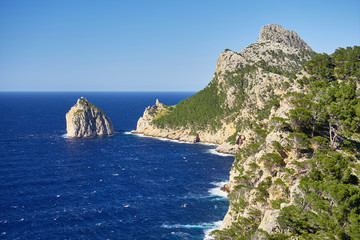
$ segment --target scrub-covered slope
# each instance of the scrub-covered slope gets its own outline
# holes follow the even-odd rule
[[[306,64],[304,74],[296,78],[293,85],[297,85],[296,91],[288,91],[282,95],[277,107],[273,107],[266,121],[255,121],[238,131],[252,132],[250,139],[244,143],[235,158],[227,187],[230,193],[230,205],[221,230],[216,233],[216,239],[287,239],[294,237],[293,239],[360,239],[360,190],[359,186],[360,168],[359,155],[360,139],[360,102],[359,98],[360,78],[360,47],[340,49],[330,56],[324,54],[318,55]]]
[[[287,30],[278,25],[268,25],[261,28],[259,41],[250,45],[238,53],[227,49],[220,54],[213,79],[204,89],[185,100],[174,106],[167,106],[148,108],[145,112],[144,117],[139,120],[136,131],[148,135],[190,141],[210,142],[224,145],[220,149],[227,152],[235,153],[238,145],[230,146],[227,142],[240,142],[244,137],[239,134],[239,130],[256,119],[263,120],[269,116],[272,106],[276,105],[281,95],[289,89],[296,75],[295,73],[301,69],[301,64],[312,58],[315,54],[295,32]]]
[[[278,25],[266,25],[261,30],[259,40],[238,53],[226,49],[220,54],[213,79],[205,89],[174,106],[166,106],[160,103],[146,109],[143,117],[139,119],[137,131],[149,135],[195,142],[201,141],[221,144],[217,150],[236,154],[230,174],[229,182],[225,187],[230,197],[230,205],[220,230],[215,232],[215,239],[318,239],[360,239],[360,191],[359,187],[360,167],[359,161],[360,119],[360,103],[359,99],[360,77],[360,48],[356,46],[337,50],[333,55],[317,54],[293,31],[287,30]]]

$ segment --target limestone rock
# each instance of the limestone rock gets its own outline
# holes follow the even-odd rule
[[[185,125],[174,128],[154,125],[153,120],[176,108],[176,106],[168,107],[157,101],[155,105],[146,109],[143,116],[139,119],[136,131],[145,135],[173,139],[190,142],[206,142],[218,144],[216,151],[224,153],[236,154],[240,152],[241,158],[237,159],[231,169],[228,183],[223,186],[222,190],[232,194],[234,200],[230,200],[229,209],[222,223],[220,230],[227,229],[238,223],[240,219],[254,219],[254,209],[259,213],[256,220],[260,226],[250,239],[267,239],[265,233],[276,233],[280,232],[277,220],[280,210],[273,207],[273,201],[282,202],[280,208],[293,202],[298,191],[297,181],[307,170],[293,164],[291,160],[296,159],[295,152],[286,150],[288,133],[281,130],[283,126],[283,119],[288,118],[288,113],[293,107],[291,97],[285,97],[287,92],[303,92],[301,86],[289,77],[295,74],[301,79],[304,74],[301,66],[316,54],[294,31],[288,30],[278,25],[266,25],[261,29],[258,41],[237,52],[227,49],[221,52],[216,65],[216,70],[211,85],[216,87],[216,93],[222,99],[221,106],[228,111],[217,120],[218,126],[215,132],[209,127],[199,128]],[[278,151],[283,160],[282,165],[266,165],[263,156]],[[267,196],[260,200],[258,187],[263,186],[269,181],[273,184],[267,187]],[[255,126],[270,126],[266,129],[266,134]],[[245,207],[239,212],[239,205],[246,203]],[[258,138],[262,141],[261,145],[257,143]],[[290,169],[291,175],[286,169]],[[241,198],[243,202],[236,200]]]
[[[271,25],[267,25],[263,26],[260,32],[259,38],[259,42],[271,41],[273,42],[282,43],[288,46],[301,49],[308,50],[312,50],[298,35],[297,33],[291,30],[288,30],[277,24],[269,24]]]
[[[76,104],[72,107],[66,115],[67,133],[68,137],[82,137],[103,136],[110,135],[114,134],[114,129],[110,119],[108,118],[102,110],[95,106],[83,97],[78,99]]]

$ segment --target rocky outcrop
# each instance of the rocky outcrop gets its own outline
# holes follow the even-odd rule
[[[306,43],[306,42],[301,39],[296,32],[292,31],[293,30],[288,30],[277,24],[270,24],[272,25],[267,25],[263,26],[260,32],[259,38],[259,42],[263,42],[268,41],[274,42],[281,43],[293,48],[297,48],[307,50],[312,50]]]
[[[285,83],[290,79],[279,72],[293,72],[299,70],[302,63],[310,59],[314,52],[307,45],[294,31],[287,30],[276,24],[274,25],[266,25],[261,29],[259,41],[252,44],[239,52],[226,49],[220,54],[216,65],[216,69],[212,83],[216,84],[219,90],[218,94],[225,94],[225,104],[230,109],[237,108],[244,103],[237,100],[241,95],[246,95],[247,105],[252,106],[252,108],[241,107],[241,109],[234,112],[232,116],[226,116],[223,120],[222,127],[215,132],[205,129],[194,132],[192,129],[180,127],[175,129],[171,128],[160,128],[152,123],[153,119],[167,113],[167,107],[157,101],[154,106],[146,108],[142,117],[138,120],[136,133],[141,133],[145,135],[172,139],[189,142],[205,142],[219,144],[217,151],[225,153],[235,154],[240,148],[240,144],[230,144],[226,140],[236,132],[236,123],[241,119],[246,119],[248,122],[254,120],[253,108],[255,107],[259,109],[263,108],[274,95],[280,95],[287,91]],[[245,79],[242,89],[234,85],[233,79],[240,78]],[[248,71],[244,74],[241,72],[244,68],[255,67],[256,71]],[[296,85],[292,85],[293,90],[297,90]],[[272,71],[266,70],[270,68]]]
[[[213,79],[202,91],[174,106],[168,107],[158,102],[152,107],[145,108],[144,116],[139,119],[136,132],[151,136],[162,137],[191,142],[208,142],[220,144],[216,151],[236,154],[230,173],[229,180],[222,189],[228,193],[230,198],[228,211],[219,230],[215,234],[215,239],[285,239],[300,239],[293,233],[294,220],[287,215],[299,215],[297,211],[307,211],[313,219],[318,211],[310,206],[323,205],[321,215],[329,210],[334,203],[327,192],[321,193],[321,189],[316,189],[315,184],[322,177],[307,175],[315,165],[310,160],[316,162],[318,157],[327,161],[331,154],[323,155],[327,150],[317,150],[318,141],[327,142],[328,134],[323,132],[327,127],[327,122],[313,120],[312,136],[307,135],[310,131],[300,122],[304,119],[301,115],[317,115],[317,108],[307,113],[304,109],[311,108],[312,104],[318,106],[322,103],[309,101],[309,89],[315,85],[306,84],[312,76],[308,69],[311,63],[306,68],[301,67],[316,54],[294,31],[285,29],[278,25],[266,25],[261,30],[258,42],[252,44],[238,53],[227,49],[220,54]],[[317,123],[322,126],[318,136],[314,130]],[[322,226],[316,238],[324,238]],[[310,176],[312,182],[302,181],[304,176]],[[304,234],[305,238],[310,237],[314,228],[310,227],[310,235]],[[326,169],[323,173],[316,171],[312,172],[320,175],[328,173]],[[333,149],[332,153],[338,156],[339,150]],[[329,89],[339,85],[328,85]],[[322,94],[328,92],[321,87]],[[310,118],[305,117],[307,124]],[[311,91],[311,96],[317,95]],[[329,131],[331,137],[331,124]],[[354,79],[349,77],[350,82]]]
[[[69,111],[66,115],[67,133],[67,137],[84,137],[103,136],[110,135],[114,134],[114,129],[112,124],[109,118],[105,114],[102,110],[95,106],[83,97],[82,97],[77,100],[77,102]]]
[[[166,113],[168,107],[161,103],[156,98],[156,103],[152,106],[148,106],[145,110],[142,117],[140,117],[137,123],[137,127],[135,131],[132,131],[132,133],[139,133],[148,136],[164,138],[186,142],[197,143],[195,142],[200,142],[218,144],[223,147],[219,149],[219,152],[231,154],[235,154],[235,150],[234,146],[230,146],[229,144],[225,144],[226,139],[230,136],[235,133],[235,128],[233,124],[229,124],[224,127],[221,131],[214,132],[206,131],[200,131],[194,132],[190,129],[184,128],[175,129],[169,128],[160,128],[153,124],[154,117],[156,117],[162,114]]]

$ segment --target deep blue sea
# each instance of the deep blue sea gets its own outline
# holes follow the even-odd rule
[[[129,134],[136,126],[137,121],[146,107],[155,103],[156,98],[167,105],[173,105],[188,97],[193,93],[50,93],[4,93],[0,94],[0,239],[168,239],[203,239],[206,231],[212,228],[222,220],[228,208],[228,200],[219,189],[222,183],[228,179],[233,157],[213,154],[215,146],[200,144],[190,144]],[[79,139],[65,138],[66,130],[65,114],[82,95],[105,112],[112,121],[116,132],[114,136]]]

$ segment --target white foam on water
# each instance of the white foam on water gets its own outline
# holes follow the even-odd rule
[[[204,235],[204,240],[212,240],[213,238],[214,237],[210,236],[210,233],[215,230],[219,229],[221,227],[222,221],[217,221],[213,223],[213,227],[210,229],[205,229],[204,231],[205,237]]]
[[[213,223],[203,223],[199,224],[177,224],[169,225],[163,224],[162,226],[163,228],[172,229],[205,229],[211,229],[215,226],[214,225]]]
[[[189,142],[177,140],[167,138],[159,137],[149,136],[139,133],[133,133],[131,132],[129,133],[140,137],[154,138],[162,141],[167,141],[179,143],[192,144],[196,144],[210,146],[220,146],[217,144],[205,142],[198,142],[192,143],[194,142]],[[231,156],[234,156],[232,155],[228,154]]]
[[[208,150],[207,151],[207,152],[213,154],[224,157],[233,156],[235,156],[231,154],[227,154],[218,152],[214,149],[210,149]]]
[[[193,144],[193,143],[181,141],[172,139],[165,138],[159,137],[148,136],[143,134],[137,133],[131,133],[134,135],[141,137],[149,138],[153,138],[161,141],[165,141],[178,143]]]
[[[125,131],[123,134],[128,135],[133,134],[130,130],[130,132]]]
[[[67,133],[64,134],[60,136],[64,138],[69,138],[67,134]]]
[[[223,192],[220,188],[224,186],[224,185],[229,182],[227,181],[223,181],[219,182],[212,182],[211,185],[212,183],[215,187],[210,189],[210,190],[207,191],[209,192],[211,196],[217,196],[223,198],[228,198],[228,193],[224,191]]]
[[[203,142],[197,142],[196,144],[204,145],[209,146],[218,146],[218,144]]]
[[[164,224],[162,226],[163,228],[172,229],[203,229],[204,233],[204,240],[210,240],[214,238],[211,236],[210,235],[211,232],[220,228],[222,223],[222,221],[217,221],[215,222],[210,223],[192,224],[174,224],[170,225]]]

